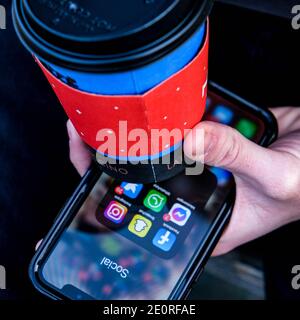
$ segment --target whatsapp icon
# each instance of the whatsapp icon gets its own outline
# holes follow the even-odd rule
[[[145,206],[153,211],[158,213],[162,211],[163,208],[167,201],[167,197],[161,193],[153,189],[148,193],[148,194],[144,200],[144,202],[143,202]]]

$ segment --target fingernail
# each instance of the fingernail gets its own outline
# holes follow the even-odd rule
[[[194,144],[193,153],[193,157],[196,158],[201,158],[206,156],[214,146],[216,142],[216,138],[213,134],[209,132],[205,132],[204,137],[204,141],[202,145],[200,144]]]
[[[67,129],[69,137],[70,140],[74,139],[74,131],[75,129],[71,121],[68,121],[67,124]]]

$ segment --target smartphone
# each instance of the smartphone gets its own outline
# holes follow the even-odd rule
[[[62,210],[49,233],[44,239],[32,261],[29,270],[31,279],[35,287],[42,293],[54,299],[89,300],[135,300],[139,299],[152,300],[164,299],[176,300],[186,298],[194,284],[198,280],[230,217],[235,198],[235,183],[232,174],[220,168],[206,167],[202,175],[196,176],[187,176],[183,173],[165,182],[149,185],[134,184],[116,180],[103,173],[95,165],[89,170],[72,196]],[[277,123],[271,113],[248,102],[211,81],[209,89],[205,119],[219,122],[234,127],[246,137],[263,146],[269,146],[277,137]]]

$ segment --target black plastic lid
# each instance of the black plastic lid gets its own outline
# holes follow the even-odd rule
[[[171,51],[189,37],[205,20],[212,6],[213,0],[72,0],[13,0],[13,17],[16,30],[24,45],[31,51],[43,58],[56,64],[78,70],[93,71],[111,71],[134,67],[148,63]]]

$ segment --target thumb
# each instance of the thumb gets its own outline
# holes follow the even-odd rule
[[[198,124],[186,138],[184,148],[185,154],[190,158],[196,161],[204,160],[206,165],[223,168],[238,176],[247,176],[253,179],[260,181],[266,177],[266,175],[274,176],[274,166],[282,162],[276,151],[270,150],[257,145],[244,137],[236,130],[227,126],[213,122],[206,121]],[[204,139],[204,143],[198,143],[201,138],[199,134],[205,132],[201,135]],[[200,156],[201,152],[200,148],[204,147],[204,155]]]

